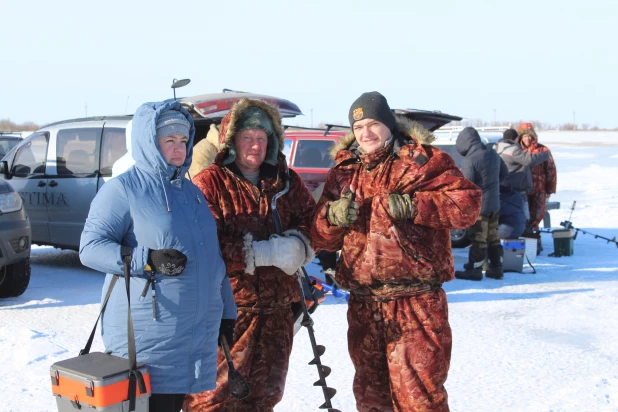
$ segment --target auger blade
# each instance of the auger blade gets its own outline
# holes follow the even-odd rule
[[[329,411],[333,410],[337,409],[333,409],[331,404],[330,399],[335,396],[336,392],[336,389],[327,387],[322,389],[325,391],[324,395],[326,399],[325,403],[320,406],[319,409],[328,409]]]
[[[317,344],[316,349],[318,353],[317,358],[314,358],[311,362],[310,360],[309,365],[313,365],[318,363],[319,361],[319,359],[317,359],[325,353],[325,347],[322,345],[318,345]]]
[[[329,400],[335,396],[337,392],[336,389],[328,387],[323,387],[323,389],[324,395],[328,402]]]
[[[325,380],[321,379],[315,382],[314,382],[313,386],[321,386],[325,387],[326,385]],[[324,375],[322,376],[325,378],[330,374],[331,370],[328,366],[323,366]]]

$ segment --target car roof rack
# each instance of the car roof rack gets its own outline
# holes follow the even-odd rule
[[[126,115],[99,116],[70,119],[59,121],[47,124],[41,127],[41,129],[62,124],[77,122],[97,121],[106,120],[125,120],[132,119],[133,115],[131,113]]]
[[[25,132],[19,131],[0,131],[0,135],[8,134],[15,135],[20,135],[20,136]]]

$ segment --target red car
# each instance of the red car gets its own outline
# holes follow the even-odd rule
[[[325,182],[328,171],[334,164],[334,160],[330,157],[329,149],[346,135],[347,131],[327,129],[321,130],[312,130],[288,127],[285,131],[285,145],[283,151],[286,157],[289,166],[297,172],[312,193],[321,183]]]

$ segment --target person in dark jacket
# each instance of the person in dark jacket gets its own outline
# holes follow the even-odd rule
[[[472,127],[466,127],[459,134],[456,141],[456,149],[464,158],[460,167],[464,176],[482,189],[482,203],[480,215],[474,225],[468,229],[468,234],[472,244],[469,251],[469,260],[464,266],[464,271],[455,271],[455,277],[459,279],[472,280],[482,280],[483,276],[482,269],[485,260],[489,258],[489,266],[486,272],[487,277],[498,279],[503,278],[502,260],[503,250],[498,233],[500,202],[500,182],[505,179],[508,173],[507,167],[495,150],[488,148],[481,140],[479,133]]]
[[[530,168],[549,160],[550,155],[547,152],[533,153],[526,152],[516,141],[518,136],[516,130],[512,129],[508,129],[503,134],[503,138],[495,146],[496,151],[505,163],[508,169],[508,174],[506,180],[510,188],[527,196],[527,192],[533,190],[532,174]]]
[[[503,181],[502,198],[509,198],[510,205],[516,205],[521,203],[513,198],[517,195],[521,197],[523,203],[524,221],[524,228],[526,223],[530,218],[527,201],[527,193],[532,190],[533,186],[531,167],[538,165],[548,160],[550,156],[548,152],[531,153],[527,152],[516,142],[518,135],[516,130],[512,129],[508,129],[503,134],[503,138],[496,145],[496,150],[508,168],[508,173],[507,178]],[[514,225],[510,231],[514,234],[519,233],[519,228],[521,216],[518,212],[511,215],[510,224]],[[503,228],[503,232],[507,232],[507,228]],[[511,194],[510,192],[516,193],[516,195]]]
[[[526,205],[523,198],[520,193],[513,191],[507,185],[500,185],[500,206],[498,232],[500,239],[514,239],[519,238],[523,234],[526,227],[526,219],[524,209]]]

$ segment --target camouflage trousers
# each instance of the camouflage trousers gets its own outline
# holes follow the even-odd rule
[[[353,389],[358,411],[365,412],[445,412],[449,411],[447,393],[444,387],[450,364],[452,337],[448,316],[447,297],[442,288],[433,291],[383,302],[352,295],[348,307],[348,348],[355,370]]]
[[[183,408],[184,412],[266,412],[273,411],[274,406],[281,400],[283,396],[293,340],[293,315],[290,305],[278,308],[267,308],[261,313],[257,309],[239,307],[234,342],[230,349],[235,367],[246,380],[251,389],[251,394],[246,399],[238,400],[231,398],[228,385],[228,370],[224,355],[220,347],[218,353],[216,389],[186,396]]]
[[[546,208],[546,202],[547,194],[544,192],[536,192],[528,195],[528,202],[530,214],[530,220],[528,224],[529,228],[533,230],[538,230],[538,226],[543,220],[545,214]]]
[[[475,224],[468,229],[468,235],[473,247],[485,249],[493,245],[500,244],[500,238],[498,233],[499,219],[499,212],[494,212],[480,215]]]

